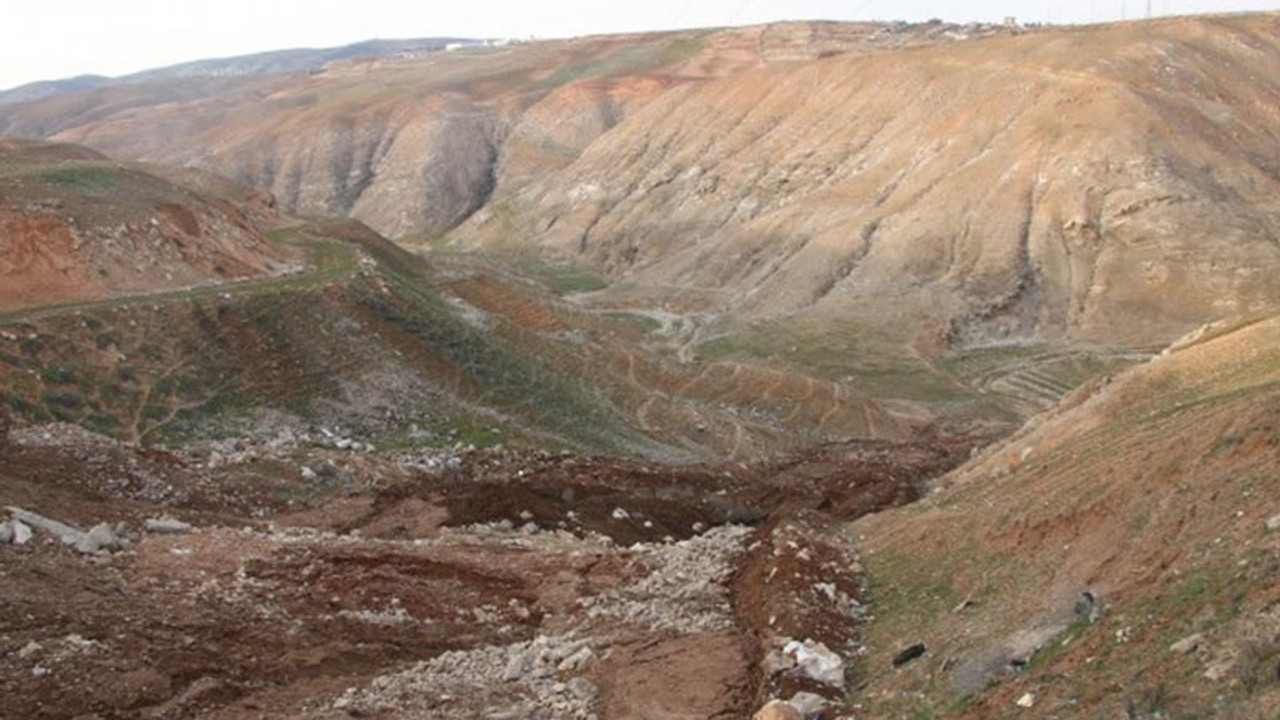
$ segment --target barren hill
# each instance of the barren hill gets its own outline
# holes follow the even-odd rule
[[[224,183],[213,183],[187,175],[187,185],[169,181],[143,167],[116,163],[93,151],[77,146],[0,140],[0,311],[60,302],[94,300],[115,295],[181,287],[280,272],[290,267],[289,254],[265,242],[254,215],[270,214],[269,199]]]
[[[61,139],[86,144],[115,157],[201,167],[275,193],[285,210],[313,214],[347,214],[390,236],[431,235],[450,229],[486,203],[500,179],[516,182],[564,165],[628,114],[670,88],[738,73],[761,65],[797,63],[832,54],[869,52],[954,39],[952,25],[890,27],[876,24],[786,23],[754,28],[588,38],[446,52],[422,50],[382,58],[351,52],[316,71],[228,77],[218,71],[199,76],[200,64],[189,66],[190,76],[143,78],[29,102],[4,105],[0,112],[0,134]]]
[[[1280,296],[1275,270],[1280,259],[1280,16],[1260,15],[1169,20],[1050,31],[763,69],[669,91],[596,140],[574,162],[527,185],[499,184],[495,202],[460,231],[462,241],[494,245],[526,243],[580,255],[659,297],[669,287],[719,291],[717,306],[749,318],[838,317],[913,333],[939,334],[957,347],[1064,339],[1131,346],[1166,342],[1205,320],[1273,305]]]
[[[868,632],[868,694],[874,717],[922,716],[980,718],[1024,717],[1016,701],[1031,693],[1037,713],[1067,717],[1221,717],[1263,720],[1280,712],[1276,667],[1280,659],[1280,486],[1276,482],[1280,320],[1272,319],[1204,327],[1150,362],[1094,384],[947,477],[926,502],[859,522],[876,610]],[[925,643],[927,655],[900,672],[890,662],[906,644]]]

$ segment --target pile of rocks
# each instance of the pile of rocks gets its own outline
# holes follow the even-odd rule
[[[591,708],[599,689],[583,674],[598,661],[596,653],[587,642],[572,635],[544,636],[525,642],[450,652],[401,672],[376,678],[365,688],[350,688],[333,702],[333,708],[358,716],[413,716],[428,709],[436,717],[466,717],[483,709],[485,718],[529,720],[560,718],[582,720],[594,720]]]
[[[650,630],[667,630],[682,633],[694,633],[728,629],[734,623],[728,584],[752,530],[738,526],[720,526],[706,533],[680,542],[642,544],[631,547],[630,573],[643,576],[639,581],[581,601],[590,618],[616,620]]]

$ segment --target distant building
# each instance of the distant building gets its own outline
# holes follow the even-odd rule
[[[460,50],[466,47],[466,43],[460,43],[456,42],[446,44],[445,49],[447,52],[451,52],[455,51]]]
[[[1016,16],[1006,16],[1004,20],[1004,25],[1009,28],[1019,28],[1019,23]]]

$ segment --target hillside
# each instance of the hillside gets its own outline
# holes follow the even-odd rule
[[[1031,692],[1037,717],[1225,717],[1262,720],[1280,712],[1280,626],[1275,613],[1280,594],[1280,488],[1273,478],[1278,463],[1277,409],[1280,398],[1280,318],[1205,327],[1157,358],[1077,392],[1070,400],[945,478],[923,503],[861,521],[856,525],[874,599],[867,634],[866,697],[874,717],[916,716],[982,718],[1025,717],[1015,702]],[[929,648],[923,659],[898,671],[889,662],[898,651],[918,641]]]
[[[840,318],[871,329],[892,325],[904,341],[960,348],[1061,341],[1132,347],[1157,346],[1210,319],[1272,306],[1277,299],[1280,158],[1280,17],[1258,15],[1167,20],[1049,31],[746,72],[724,80],[672,90],[620,123],[564,168],[527,184],[498,185],[495,201],[456,234],[461,243],[534,245],[578,255],[637,286],[634,295],[669,300],[674,286],[685,305],[751,320]]]
[[[791,702],[753,719],[918,720],[1274,720],[1280,716],[1280,110],[1280,15],[1273,13],[1056,28],[806,22],[440,50],[396,41],[189,63],[120,81],[86,77],[0,94],[0,686],[2,718],[522,718],[553,719],[749,718],[770,701]]]
[[[115,157],[177,165],[194,165],[274,193],[287,212],[348,215],[391,237],[430,236],[451,229],[484,204],[502,177],[516,182],[562,166],[628,114],[673,87],[735,74],[761,65],[795,63],[833,54],[869,52],[953,40],[954,25],[888,27],[876,24],[786,23],[753,28],[584,38],[449,52],[415,52],[394,56],[337,58],[312,72],[230,76],[219,67],[190,64],[179,78],[167,71],[121,83],[0,108],[0,136],[49,137],[85,144]],[[255,66],[253,57],[222,63]]]
[[[73,140],[122,157],[212,171],[275,194],[285,212],[350,216],[416,248],[482,250],[518,267],[531,255],[568,258],[609,279],[609,290],[578,298],[587,308],[657,317],[680,359],[748,363],[850,383],[912,416],[943,415],[1005,420],[1049,407],[1085,377],[1133,362],[1202,322],[1273,307],[1277,297],[1277,110],[1280,31],[1273,13],[1022,31],[942,25],[784,23],[754,28],[604,37],[327,63],[320,72],[148,80],[3,106],[0,132]]]
[[[116,163],[95,152],[77,146],[0,140],[0,313],[33,306],[89,300],[286,272],[294,265],[290,255],[266,243],[258,223],[272,213],[268,198],[227,184],[201,186],[194,177],[189,184],[169,181],[141,166]]]
[[[117,85],[167,79],[251,76],[288,72],[304,72],[321,69],[330,62],[359,58],[376,58],[444,50],[449,45],[455,43],[474,45],[482,41],[453,38],[424,38],[401,40],[373,40],[332,48],[304,48],[270,51],[249,55],[193,61],[112,78],[96,75],[88,75],[58,80],[43,80],[0,91],[0,105],[38,101],[65,94]]]

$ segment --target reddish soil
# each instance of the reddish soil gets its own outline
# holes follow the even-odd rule
[[[0,545],[0,682],[0,718],[219,718],[484,716],[494,708],[527,701],[537,673],[510,685],[487,683],[471,697],[437,683],[435,660],[462,667],[495,648],[518,648],[539,638],[579,637],[598,653],[579,669],[564,662],[549,680],[598,688],[579,706],[604,718],[643,718],[675,712],[698,717],[741,717],[753,710],[765,690],[757,663],[775,636],[813,637],[843,648],[857,638],[856,618],[831,612],[785,612],[811,605],[815,583],[831,582],[853,598],[859,593],[856,569],[827,533],[830,523],[914,499],[919,483],[955,465],[965,445],[852,444],[769,465],[671,467],[567,455],[480,452],[461,455],[455,470],[431,473],[401,470],[392,456],[368,456],[364,462],[383,488],[347,497],[321,494],[303,505],[281,501],[290,479],[273,486],[225,482],[253,468],[200,469],[175,456],[85,440],[14,444],[0,425],[0,498],[83,528],[104,521],[131,525],[137,545],[116,554],[81,555],[40,532],[26,546]],[[711,538],[730,524],[746,524],[745,554],[727,554],[723,615],[716,615],[717,590],[686,589],[688,568],[729,546]],[[188,535],[137,534],[142,519],[173,513],[196,526]],[[790,551],[770,553],[779,542]]]

